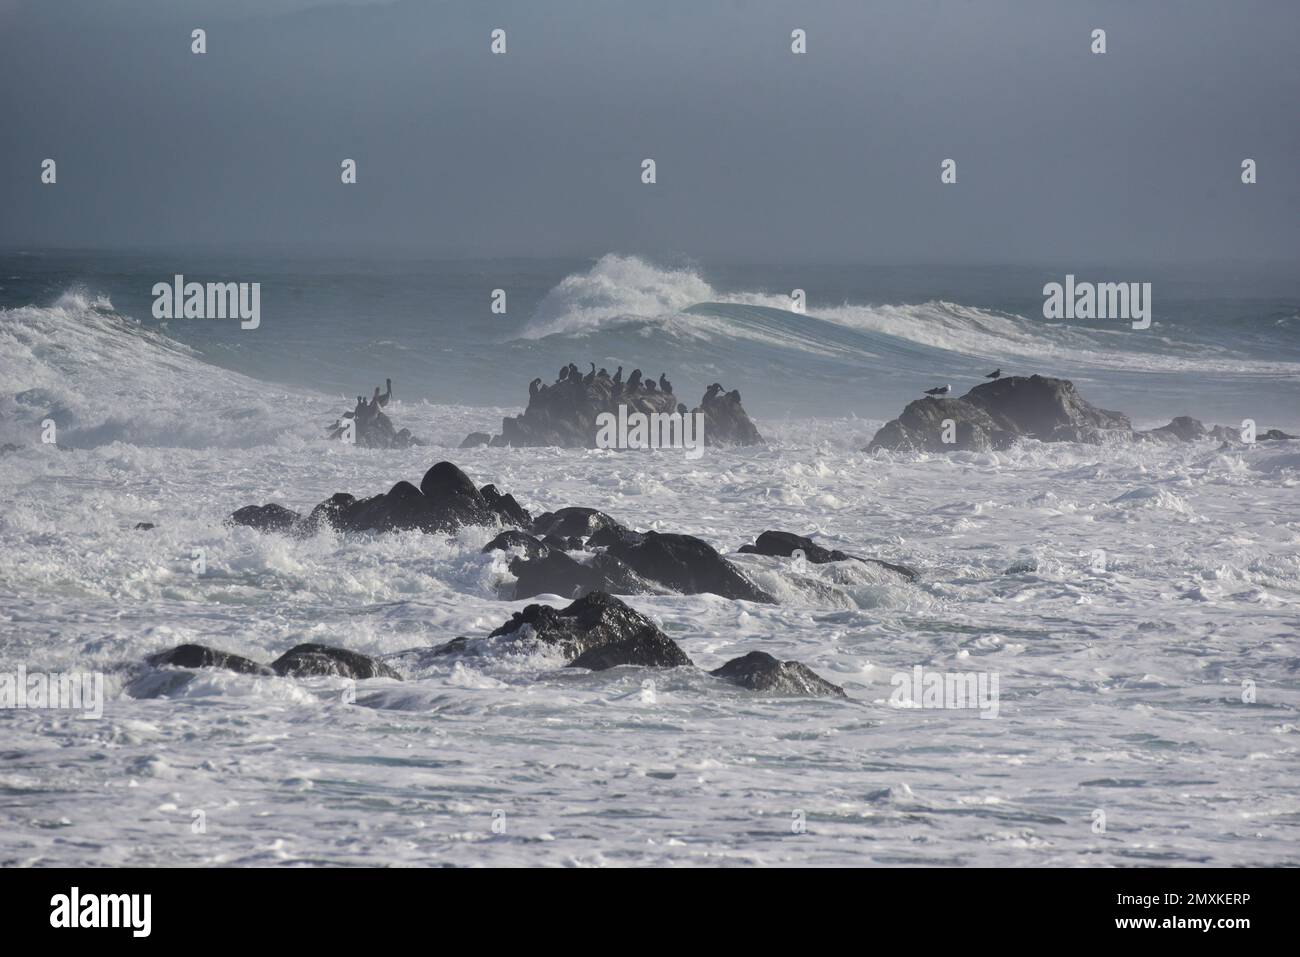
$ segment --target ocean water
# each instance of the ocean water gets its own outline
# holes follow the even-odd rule
[[[1107,448],[1027,443],[1003,454],[864,454],[873,432],[925,388],[950,381],[959,395],[990,369],[1071,377],[1091,401],[1153,426],[1177,415],[1300,432],[1300,293],[1295,276],[1076,270],[1080,279],[1152,281],[1154,324],[1043,321],[1041,288],[1065,270],[1006,268],[767,267],[655,262],[614,254],[587,262],[357,262],[281,256],[9,252],[0,257],[0,442],[18,446],[0,457],[0,671],[102,671],[109,695],[101,721],[54,711],[0,710],[0,864],[922,864],[993,865],[1288,864],[1300,859],[1300,637],[1300,441]],[[703,596],[629,597],[706,670],[754,649],[801,661],[847,690],[847,700],[760,697],[692,671],[574,671],[544,657],[435,659],[427,649],[459,635],[484,635],[526,604],[495,597],[510,575],[500,556],[479,552],[493,531],[290,539],[221,524],[235,507],[272,500],[303,511],[337,490],[372,495],[447,458],[534,510],[594,505],[631,526],[705,537],[781,601],[769,607]],[[769,446],[682,454],[455,448],[468,431],[494,431],[526,402],[528,380],[571,362],[666,373],[689,401],[715,380],[739,390]],[[407,680],[341,683],[205,673],[180,689],[140,663],[147,654],[190,641],[268,661],[305,640],[386,656]],[[151,320],[151,286],[180,272],[189,280],[262,282],[261,328],[242,332],[234,322]],[[916,668],[999,676],[999,714],[895,706],[892,677]],[[323,427],[386,376],[394,378],[393,420],[431,444],[397,452],[328,443]],[[734,552],[767,528],[811,535],[826,546],[911,564],[922,573],[914,584],[856,565],[807,566]],[[44,420],[56,421],[60,448],[39,443]],[[492,289],[507,290],[507,314],[490,313]],[[807,313],[789,311],[791,289],[807,290]]]

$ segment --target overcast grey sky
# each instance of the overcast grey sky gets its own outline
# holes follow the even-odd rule
[[[608,251],[756,262],[1296,262],[1300,255],[1300,2],[1050,2],[1046,0],[800,0],[484,0],[323,3],[306,0],[0,0],[0,245],[106,247],[269,244],[452,257],[598,255]],[[798,26],[808,33],[808,54],[791,54],[789,32]],[[358,185],[340,184],[342,159],[359,161]],[[40,162],[57,159],[58,185],[40,185]],[[208,54],[190,53],[192,28],[208,29]],[[489,31],[507,30],[508,54],[489,53]],[[1241,185],[1240,162],[1257,160],[1259,184]],[[940,161],[957,160],[958,184],[940,184]],[[645,156],[658,162],[658,184],[639,182]],[[1107,54],[1088,50],[1094,27],[1107,30]]]

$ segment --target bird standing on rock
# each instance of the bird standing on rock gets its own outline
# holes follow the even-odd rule
[[[984,378],[995,380],[1001,377],[1001,372],[1000,367],[992,372],[985,375]]]
[[[642,373],[640,369],[634,369],[628,379],[625,391],[629,393],[635,392],[639,388],[642,377]]]
[[[946,384],[943,386],[925,390],[925,394],[932,396],[938,396],[947,395],[951,390],[951,384]]]
[[[659,387],[664,393],[672,393],[672,385],[666,378],[666,373],[661,373],[658,381]]]

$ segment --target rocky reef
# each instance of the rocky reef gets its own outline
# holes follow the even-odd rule
[[[424,652],[435,658],[481,657],[485,654],[505,655],[537,644],[556,651],[568,667],[600,671],[622,666],[650,668],[696,668],[687,654],[650,619],[613,596],[593,591],[560,610],[549,605],[531,604],[489,634],[483,644],[492,650],[473,649],[469,638],[459,637]],[[295,678],[338,677],[359,680],[382,678],[402,680],[403,676],[386,662],[353,651],[319,644],[302,644],[291,649],[268,666],[243,657],[196,644],[186,644],[148,657],[147,664],[179,679],[161,682],[139,677],[133,687],[142,693],[168,693],[190,679],[196,670],[208,668],[255,676],[275,676]],[[708,674],[760,695],[846,698],[845,691],[796,661],[781,661],[768,654],[756,651],[732,660]]]

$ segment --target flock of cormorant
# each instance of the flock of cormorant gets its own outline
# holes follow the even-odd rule
[[[562,367],[555,383],[547,386],[540,377],[534,379],[529,386],[530,398],[554,389],[583,389],[599,380],[609,384],[613,399],[641,391],[652,393],[658,391],[667,394],[673,394],[672,384],[662,372],[657,381],[652,378],[644,378],[641,369],[635,369],[624,383],[623,376],[623,367],[619,366],[612,377],[605,368],[597,369],[593,361],[590,372],[584,375],[574,362]]]

